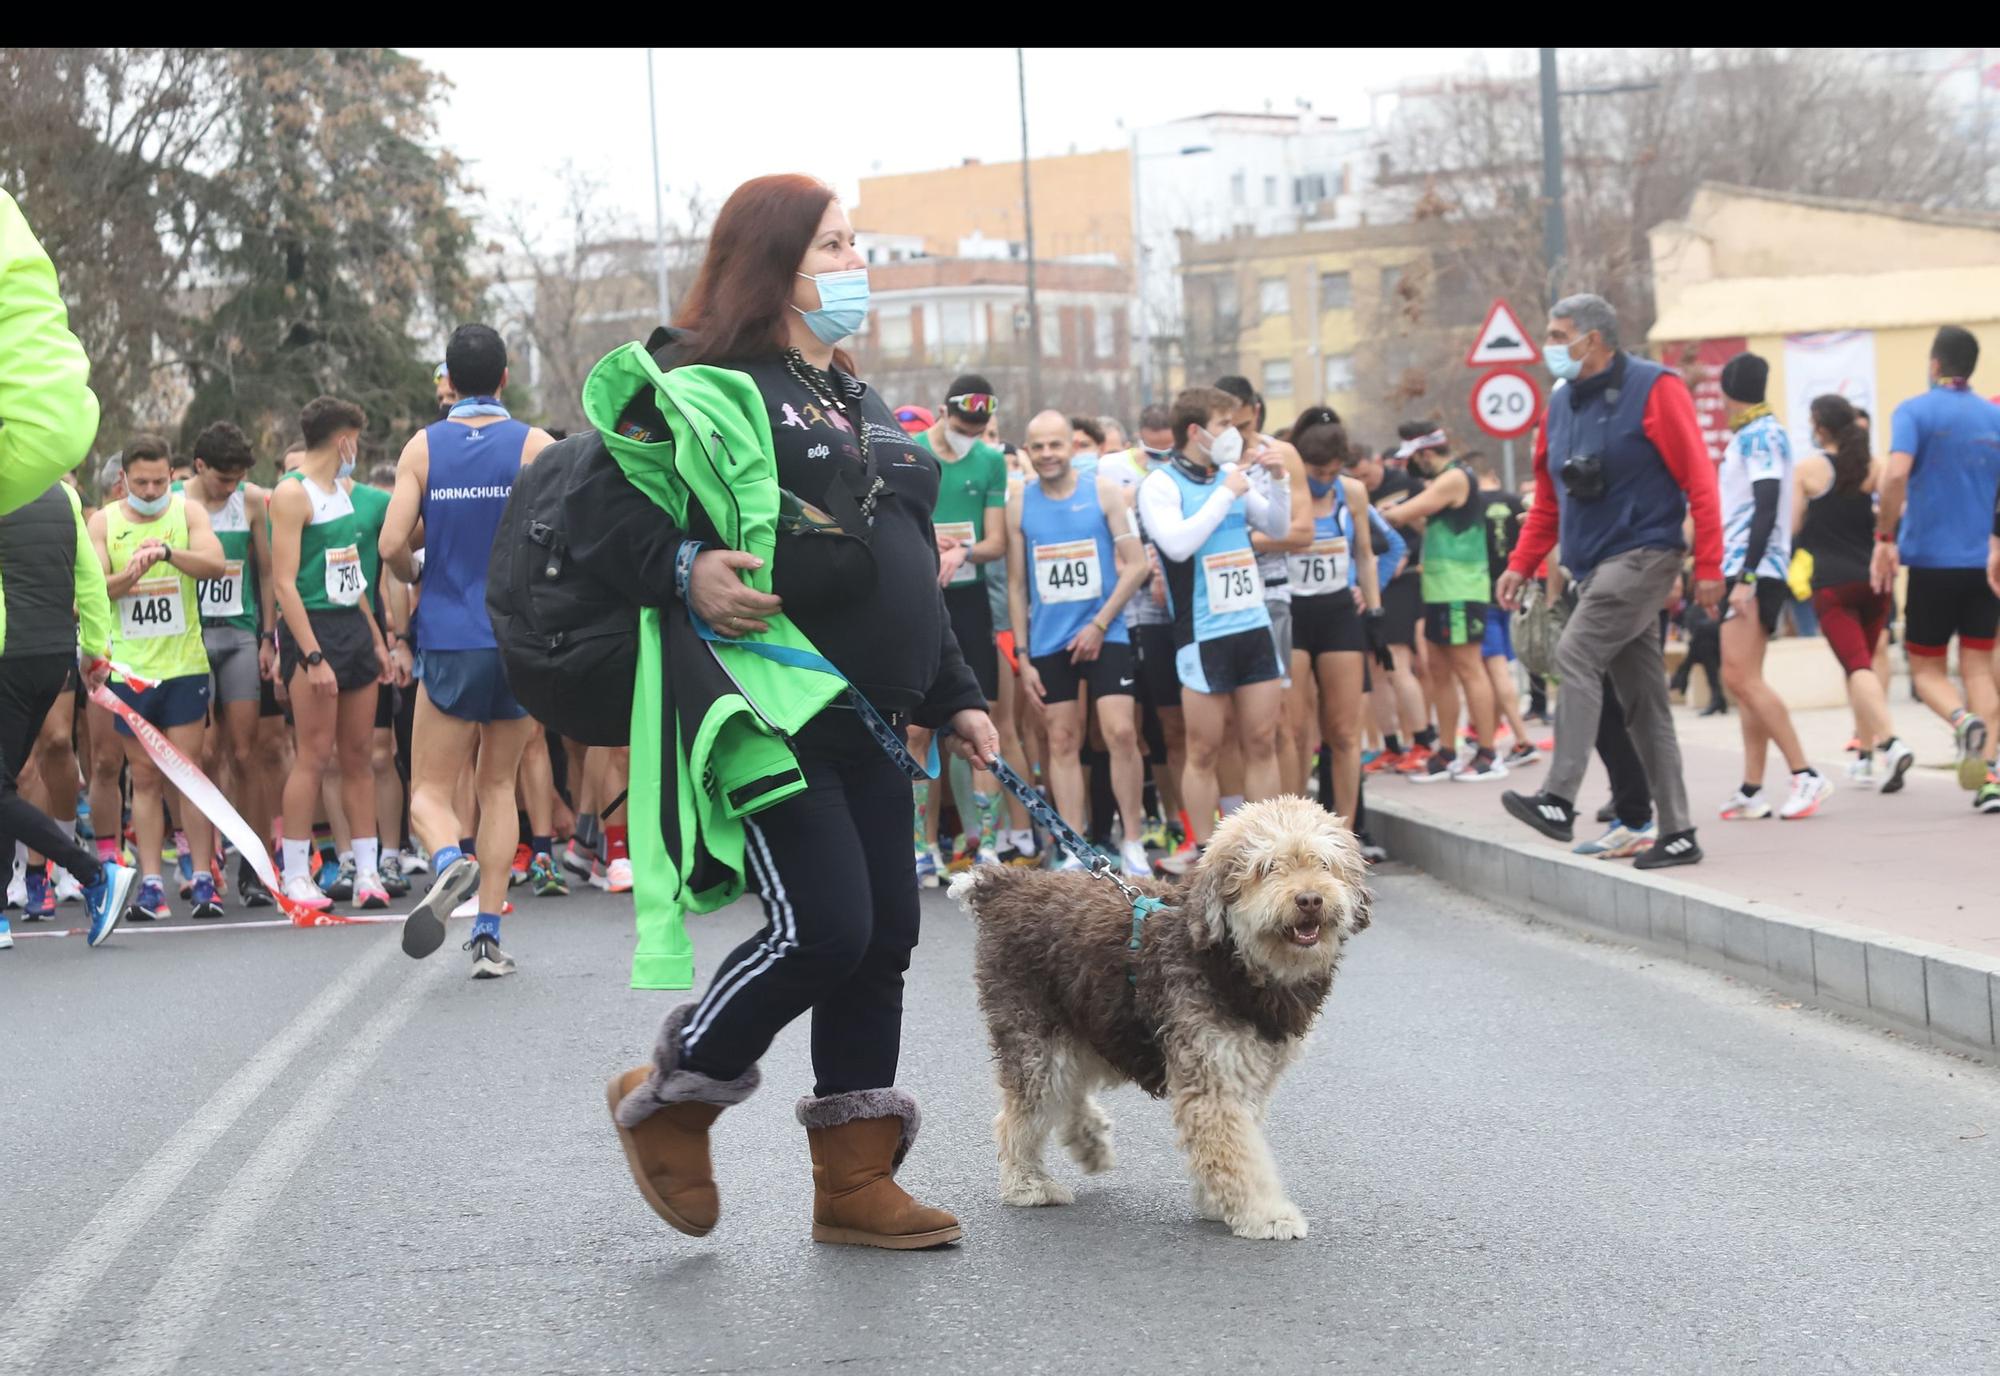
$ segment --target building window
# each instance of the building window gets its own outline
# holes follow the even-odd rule
[[[1215,278],[1214,296],[1216,329],[1219,336],[1232,338],[1239,332],[1240,306],[1237,281],[1233,276],[1220,275]]]
[[[1060,308],[1039,306],[1041,350],[1043,356],[1049,358],[1061,358],[1063,351]]]
[[[1294,203],[1303,206],[1314,205],[1327,199],[1327,180],[1323,174],[1309,174],[1294,179]]]
[[[945,300],[939,306],[941,345],[948,349],[970,349],[974,343],[973,308],[971,302],[962,300]]]
[[[1329,355],[1324,360],[1324,392],[1329,395],[1353,392],[1356,384],[1353,355]]]
[[[1287,279],[1280,277],[1260,279],[1259,288],[1259,309],[1262,316],[1285,315],[1289,313],[1289,291]]]
[[[1094,309],[1094,357],[1102,362],[1112,360],[1117,354],[1116,324],[1118,318],[1108,306]]]
[[[1320,301],[1322,310],[1350,309],[1352,305],[1352,286],[1350,273],[1344,271],[1320,274]]]
[[[1263,392],[1267,398],[1288,397],[1292,395],[1293,385],[1293,375],[1292,364],[1288,361],[1266,361],[1263,366]]]
[[[879,356],[885,359],[904,359],[910,356],[913,343],[913,334],[910,312],[873,314]]]
[[[1268,207],[1275,207],[1278,203],[1278,193],[1279,179],[1275,176],[1265,176],[1264,181],[1264,204]]]
[[[1232,204],[1239,206],[1246,204],[1246,174],[1242,171],[1238,171],[1232,174],[1230,183]]]

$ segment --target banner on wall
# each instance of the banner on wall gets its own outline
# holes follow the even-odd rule
[[[1729,438],[1725,402],[1720,389],[1719,376],[1722,364],[1748,348],[1747,338],[1733,337],[1664,344],[1657,349],[1657,361],[1678,370],[1692,393],[1699,421],[1713,460],[1719,463]]]
[[[1821,394],[1836,393],[1876,417],[1876,362],[1873,331],[1857,330],[1790,335],[1785,338],[1784,363],[1785,397],[1771,399],[1792,437],[1795,453],[1807,452],[1812,447],[1810,403]]]

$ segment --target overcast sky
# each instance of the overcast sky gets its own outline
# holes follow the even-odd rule
[[[678,191],[697,186],[716,202],[749,176],[798,170],[825,178],[851,204],[862,176],[952,166],[967,158],[1012,161],[1021,147],[1013,48],[831,50],[788,46],[758,49],[655,49],[663,182]],[[1346,128],[1367,124],[1370,93],[1406,78],[1462,70],[1478,62],[1494,73],[1524,70],[1534,54],[1528,49],[1029,49],[1026,61],[1030,146],[1036,156],[1123,146],[1131,128],[1221,109],[1294,111],[1301,97]],[[601,177],[638,228],[651,230],[652,214],[645,49],[404,49],[452,81],[440,121],[443,140],[467,161],[491,208],[546,197],[565,160]]]

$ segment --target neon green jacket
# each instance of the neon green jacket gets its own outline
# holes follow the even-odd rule
[[[70,331],[53,264],[31,232],[13,197],[0,189],[0,516],[37,497],[84,459],[95,437],[99,419],[98,401],[88,386],[89,364],[79,339]]]
[[[692,985],[692,950],[682,926],[684,911],[713,912],[744,893],[744,817],[798,794],[806,784],[787,739],[844,691],[835,676],[774,662],[737,643],[701,640],[679,603],[642,609],[630,742],[629,833],[639,933],[631,982],[639,988],[686,988]],[[760,555],[764,566],[742,575],[760,591],[770,592],[780,498],[767,409],[753,380],[731,369],[694,365],[663,373],[641,344],[623,345],[596,364],[583,389],[584,410],[627,478],[685,531],[694,506],[712,523],[723,546]],[[670,432],[666,442],[645,443],[618,435],[615,422],[632,397],[650,386]],[[769,632],[748,639],[814,654],[818,653],[786,615],[771,615]]]

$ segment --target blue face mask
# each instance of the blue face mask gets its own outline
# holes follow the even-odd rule
[[[800,312],[811,330],[822,343],[833,345],[856,332],[864,321],[869,309],[869,285],[866,267],[815,275],[800,273],[796,274],[814,282],[818,290],[821,304],[817,310]]]
[[[142,499],[128,490],[126,500],[136,513],[146,516],[157,516],[167,509],[173,495],[171,489],[152,499]]]
[[[1544,346],[1543,357],[1545,365],[1554,377],[1567,381],[1575,381],[1580,374],[1582,365],[1581,360],[1572,356],[1567,345],[1548,344]]]
[[[1338,477],[1330,478],[1323,482],[1319,479],[1314,477],[1308,472],[1308,482],[1309,488],[1314,498],[1323,498],[1334,490],[1338,484]]]

